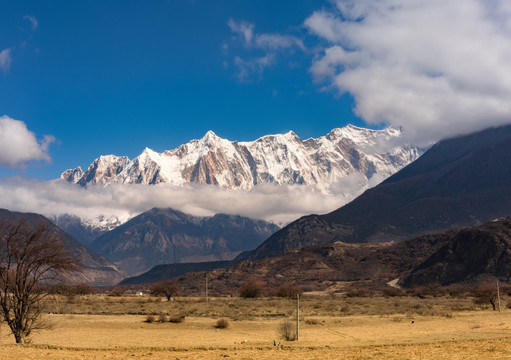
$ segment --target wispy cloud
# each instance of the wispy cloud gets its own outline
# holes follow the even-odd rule
[[[50,162],[51,158],[48,152],[50,144],[56,140],[52,135],[45,135],[42,140],[38,141],[34,133],[29,131],[26,125],[23,121],[16,120],[6,116],[0,116],[0,166],[15,167],[24,167],[28,161],[45,161]]]
[[[11,49],[8,48],[1,51],[0,52],[0,69],[1,69],[5,72],[9,71],[12,59],[11,58]]]
[[[241,81],[247,81],[252,74],[257,74],[260,76],[265,68],[274,65],[277,61],[279,54],[284,51],[293,51],[294,49],[307,50],[302,40],[297,37],[292,35],[272,33],[255,33],[255,24],[243,20],[237,21],[229,18],[228,25],[232,32],[237,35],[236,40],[241,43],[245,50],[249,52],[248,55],[243,56],[239,55],[234,55],[233,62],[237,69],[236,77]],[[225,44],[225,48],[229,47]]]
[[[265,68],[272,65],[274,58],[273,54],[267,54],[264,56],[256,58],[252,58],[248,60],[244,60],[240,57],[236,56],[234,59],[234,64],[237,68],[236,76],[241,83],[248,80],[251,74],[256,73],[260,75],[262,74]]]
[[[26,14],[23,18],[27,20],[31,23],[32,29],[32,30],[36,30],[38,27],[38,23],[37,19],[33,16],[27,15]]]
[[[483,128],[511,122],[511,68],[509,64],[511,53],[511,7],[507,0],[497,0],[490,2],[482,0],[382,0],[378,1],[362,0],[336,0],[332,9],[316,11],[303,22],[309,31],[327,44],[318,54],[310,70],[316,82],[324,82],[337,91],[352,93],[356,102],[355,112],[369,123],[387,123],[404,128],[413,143],[436,141],[441,138],[476,131]]]
[[[254,33],[253,31],[255,26],[255,25],[251,23],[244,21],[238,21],[238,22],[232,19],[228,19],[228,25],[232,32],[239,34],[242,38],[242,40],[246,47],[247,46],[251,46]]]

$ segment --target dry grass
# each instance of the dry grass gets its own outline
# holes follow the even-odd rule
[[[57,314],[123,315],[170,314],[178,314],[184,316],[205,316],[218,318],[228,317],[234,320],[248,320],[262,317],[267,318],[279,317],[285,318],[293,314],[296,300],[274,297],[276,298],[247,299],[232,297],[222,297],[210,298],[208,305],[203,298],[185,297],[174,298],[169,301],[159,297],[137,297],[133,296],[115,297],[92,295],[85,295],[68,299],[64,297],[54,297],[48,306]],[[413,314],[429,316],[448,316],[454,312],[465,311],[471,311],[488,307],[484,305],[475,305],[472,298],[433,297],[424,299],[416,297],[345,297],[340,295],[319,297],[303,296],[300,301],[301,313],[308,317],[323,316],[346,316],[357,315],[390,316],[394,314]]]
[[[166,359],[195,359],[227,357],[237,359],[431,359],[502,359],[511,357],[511,309],[505,309],[500,313],[489,310],[475,310],[471,300],[397,298],[338,298],[304,299],[300,302],[303,308],[299,342],[282,342],[278,347],[273,345],[279,338],[278,329],[283,320],[293,315],[295,302],[285,299],[242,300],[235,298],[214,299],[207,305],[197,299],[178,299],[173,302],[155,301],[150,298],[116,298],[117,303],[104,300],[100,297],[85,298],[76,297],[73,304],[65,304],[71,313],[47,315],[47,319],[55,324],[53,331],[42,331],[35,334],[30,345],[15,345],[6,325],[0,325],[0,360],[28,359],[115,359],[138,358],[159,360]],[[187,314],[186,321],[178,324],[167,322],[144,323],[147,314]],[[145,310],[137,315],[79,314],[80,304],[86,304],[84,314],[97,306],[106,305],[100,312],[120,313],[123,308],[130,311],[144,305]],[[228,318],[230,323],[229,331],[220,331],[211,325],[220,317]],[[244,317],[237,320],[227,314],[234,309],[235,317]],[[350,306],[348,311],[341,311],[342,306]],[[377,306],[387,306],[378,312]]]

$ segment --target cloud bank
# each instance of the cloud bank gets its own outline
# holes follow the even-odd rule
[[[316,11],[303,22],[308,30],[327,44],[317,55],[310,70],[315,81],[323,83],[341,93],[348,92],[354,96],[356,104],[355,113],[371,124],[385,123],[403,127],[412,143],[423,144],[443,138],[476,131],[488,127],[511,123],[511,68],[508,63],[511,56],[511,4],[506,0],[485,1],[481,0],[336,0],[332,9]]]
[[[13,178],[0,181],[0,206],[13,211],[34,212],[49,216],[72,214],[84,219],[92,219],[100,217],[124,217],[128,214],[135,215],[155,207],[168,207],[198,216],[209,216],[218,213],[246,216],[252,218],[269,220],[279,224],[285,224],[307,214],[329,212],[341,206],[358,195],[370,185],[375,185],[372,180],[369,185],[360,173],[352,175],[332,185],[332,193],[328,194],[321,193],[307,186],[295,185],[275,185],[269,184],[259,185],[249,191],[228,190],[211,185],[188,184],[184,186],[176,186],[167,184],[147,185],[113,184],[106,187],[95,186],[83,187],[60,180],[50,181],[41,181],[23,178]]]
[[[0,116],[0,166],[15,167],[24,167],[28,161],[45,161],[50,162],[51,158],[48,152],[49,145],[56,140],[52,135],[44,135],[43,139],[38,141],[33,132],[29,131],[26,125],[23,121],[16,120],[6,116]]]

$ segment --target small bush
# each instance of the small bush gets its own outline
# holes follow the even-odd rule
[[[295,324],[291,321],[287,319],[280,323],[278,330],[278,333],[281,337],[282,338],[287,341],[295,341],[296,339],[296,329]]]
[[[305,322],[307,325],[321,325],[321,323],[318,319],[310,318],[312,319],[306,319]]]
[[[302,290],[299,288],[295,286],[288,284],[284,284],[279,287],[276,294],[279,297],[289,298],[292,299],[296,299],[298,295],[302,294]]]
[[[121,287],[115,287],[110,291],[109,296],[118,297],[120,297],[124,295],[125,293],[125,289]]]
[[[161,313],[158,318],[158,321],[162,323],[167,322],[169,322],[169,318],[167,314]]]
[[[262,281],[254,280],[249,280],[243,284],[240,288],[239,292],[241,297],[246,298],[258,298],[262,297],[263,293],[264,284]]]
[[[185,316],[181,315],[180,316],[176,315],[172,315],[174,316],[170,316],[168,321],[172,323],[180,323],[184,321],[185,320]]]
[[[385,297],[392,297],[405,296],[406,294],[404,291],[398,288],[391,287],[387,287],[389,288],[385,288],[382,292],[382,295]]]
[[[229,327],[230,325],[229,321],[226,319],[222,318],[222,319],[217,320],[215,327],[218,329],[225,329]]]
[[[347,291],[346,290],[345,296],[348,297],[369,297],[373,295],[373,292],[372,292],[367,289],[361,288],[359,289],[351,289]]]
[[[154,323],[156,320],[155,316],[153,315],[147,315],[145,321],[147,323]]]

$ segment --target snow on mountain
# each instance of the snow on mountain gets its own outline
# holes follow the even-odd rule
[[[292,131],[285,134],[268,135],[251,142],[230,141],[219,137],[212,131],[208,131],[202,139],[191,141],[174,149],[159,153],[147,148],[134,160],[113,155],[101,156],[94,161],[84,173],[80,167],[64,171],[61,176],[63,180],[81,185],[106,185],[114,183],[137,184],[149,184],[168,183],[174,185],[182,185],[186,183],[211,184],[227,189],[250,190],[256,185],[265,183],[282,184],[301,184],[311,186],[322,192],[329,192],[335,184],[351,177],[357,178],[353,186],[367,188],[372,179],[383,180],[418,158],[424,151],[416,146],[405,144],[400,140],[402,133],[400,129],[392,128],[381,130],[370,130],[349,125],[343,128],[333,129],[328,135],[315,139],[302,140]]]

